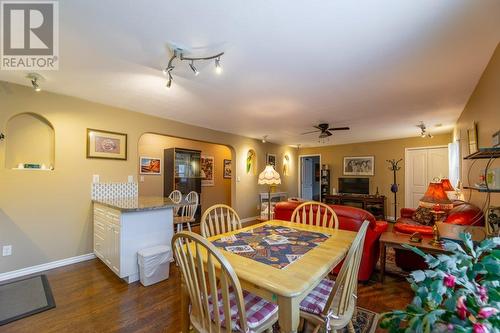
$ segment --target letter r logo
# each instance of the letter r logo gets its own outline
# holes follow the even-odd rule
[[[2,2],[2,31],[3,55],[10,55],[14,56],[27,55],[54,55],[54,2]]]

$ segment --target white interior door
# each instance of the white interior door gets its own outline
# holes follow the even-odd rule
[[[437,147],[435,148],[427,148],[411,149],[407,150],[405,163],[406,167],[405,188],[405,207],[414,208],[418,207],[419,200],[425,193],[429,183],[435,178],[439,178],[448,177],[449,168],[448,167],[448,147]]]
[[[301,197],[308,200],[313,200],[313,193],[314,171],[314,166],[313,159],[306,157],[302,157],[301,162]]]

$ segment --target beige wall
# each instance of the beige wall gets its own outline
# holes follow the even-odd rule
[[[467,142],[467,129],[472,128],[473,122],[477,122],[479,147],[491,147],[492,143],[492,134],[500,130],[500,43],[494,53],[482,76],[457,122],[454,134],[455,139],[460,141],[461,151],[461,155],[465,156],[469,154]],[[471,185],[477,182],[479,175],[486,164],[488,160],[478,160],[475,162],[468,160],[463,160],[461,173],[464,186],[468,184],[467,176],[470,170],[470,181]],[[488,195],[472,191],[472,193],[466,193],[466,198],[480,207],[482,207]],[[491,206],[500,206],[500,194],[496,193],[491,193]],[[490,167],[500,167],[500,161],[498,158]]]
[[[51,172],[21,171],[5,168],[5,149],[8,138],[0,142],[0,245],[13,244],[13,256],[0,257],[0,273],[92,252],[92,226],[90,188],[93,174],[99,174],[102,181],[126,181],[128,175],[138,176],[138,142],[142,134],[149,132],[228,145],[233,151],[233,171],[232,200],[233,206],[243,218],[257,216],[258,193],[267,189],[257,185],[257,175],[245,174],[246,152],[252,147],[258,154],[258,171],[264,167],[266,152],[277,153],[281,168],[284,153],[289,153],[291,162],[297,160],[296,149],[269,143],[264,144],[257,140],[180,123],[66,96],[45,92],[36,93],[30,88],[0,81],[0,132],[6,133],[7,121],[16,114],[28,112],[38,113],[47,119],[54,127],[55,139],[55,170]],[[85,158],[86,128],[104,129],[128,134],[128,161],[91,159]],[[285,190],[291,195],[296,195],[297,185],[296,167],[292,163],[289,176],[283,178],[283,183],[278,190]]]
[[[221,203],[231,205],[231,179],[225,179],[223,176],[223,160],[226,159],[232,160],[231,151],[227,146],[161,135],[147,133],[142,135],[139,141],[138,151],[140,156],[154,157],[161,158],[163,164],[163,157],[164,149],[177,147],[186,149],[201,150],[202,155],[214,156],[214,186],[202,186],[201,202],[202,208],[202,212],[207,208],[215,204]],[[162,175],[144,175],[144,182],[139,181],[139,195],[148,195],[163,196],[163,183],[165,174],[162,169]],[[173,166],[165,166],[171,170],[173,170]]]
[[[378,186],[379,193],[386,196],[386,216],[394,216],[394,211],[393,207],[394,203],[393,194],[390,190],[390,187],[393,182],[393,173],[388,169],[389,165],[385,160],[392,159],[400,159],[405,157],[405,148],[446,145],[451,142],[451,133],[448,134],[435,135],[433,138],[426,138],[416,137],[400,139],[331,146],[318,147],[316,148],[301,148],[298,155],[317,154],[321,154],[321,163],[329,165],[331,176],[331,187],[337,188],[338,184],[338,178],[342,176],[343,158],[346,156],[375,156],[375,163],[374,176],[370,176],[370,191],[374,195]],[[404,207],[405,199],[404,195],[405,191],[404,181],[405,177],[405,168],[404,161],[400,162],[401,169],[397,175],[397,182],[399,185],[399,190],[397,195],[398,209]]]

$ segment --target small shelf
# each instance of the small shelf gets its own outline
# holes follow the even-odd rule
[[[500,193],[500,189],[488,189],[484,187],[468,186],[464,186],[464,189],[474,190],[479,192],[492,193]]]
[[[476,152],[465,157],[463,158],[466,159],[485,159],[496,158],[500,157],[500,147],[493,147],[489,148],[481,148]]]

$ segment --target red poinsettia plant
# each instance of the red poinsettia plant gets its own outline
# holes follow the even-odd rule
[[[392,332],[446,332],[469,333],[500,333],[500,237],[492,238],[484,240],[475,246],[469,233],[463,233],[460,237],[462,242],[446,241],[443,247],[452,254],[431,255],[411,246],[406,247],[424,258],[429,268],[428,270],[418,270],[411,273],[408,279],[415,294],[411,303],[403,310],[397,310],[383,314],[380,326]]]

